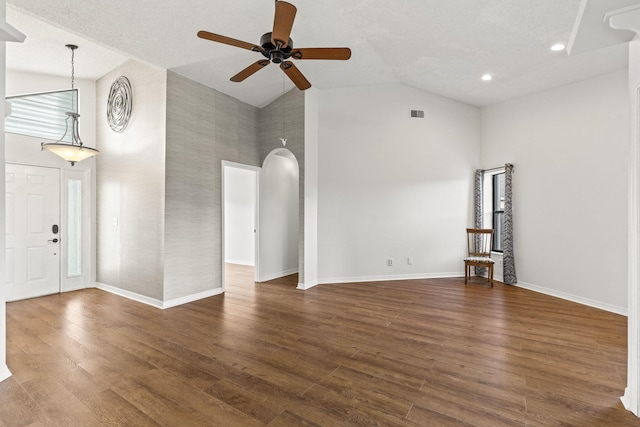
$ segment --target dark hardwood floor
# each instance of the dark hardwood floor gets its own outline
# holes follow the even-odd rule
[[[97,426],[101,425],[236,426],[338,426],[342,425],[495,426],[640,426],[640,420],[624,410],[619,400],[626,384],[626,317],[497,283],[493,289],[477,278],[465,286],[462,278],[333,285],[324,285],[305,291],[296,290],[296,277],[255,285],[250,267],[229,266],[226,294],[162,311],[95,289],[7,303],[8,364],[14,375],[0,384],[0,426]]]

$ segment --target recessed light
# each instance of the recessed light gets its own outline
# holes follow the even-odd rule
[[[480,78],[484,81],[491,81],[493,77],[491,74],[485,74]]]
[[[565,44],[561,43],[557,43],[557,44],[552,45],[550,49],[553,51],[557,52],[565,50],[566,47]]]

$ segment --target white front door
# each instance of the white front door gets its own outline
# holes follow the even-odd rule
[[[6,269],[5,276],[7,291],[7,301],[11,301],[56,293],[60,292],[60,173],[59,169],[13,164],[6,164]]]

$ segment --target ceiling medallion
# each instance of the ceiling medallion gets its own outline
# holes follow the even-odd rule
[[[107,104],[107,118],[109,125],[114,132],[120,133],[124,131],[128,125],[131,116],[133,97],[131,86],[129,81],[125,75],[117,78],[111,86]]]

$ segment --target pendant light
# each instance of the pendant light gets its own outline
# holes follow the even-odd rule
[[[75,90],[74,86],[75,74],[74,54],[78,46],[71,44],[65,46],[71,50],[71,111],[67,113],[65,132],[61,138],[55,142],[51,143],[41,143],[42,151],[46,150],[51,152],[70,162],[73,167],[75,163],[99,154],[99,150],[84,145],[79,134],[79,125],[78,120],[80,116],[77,111],[77,104],[74,100],[75,96]],[[70,131],[71,142],[62,142]]]

